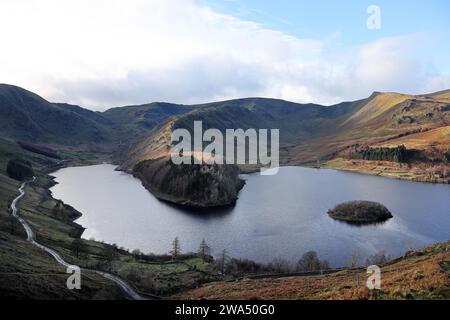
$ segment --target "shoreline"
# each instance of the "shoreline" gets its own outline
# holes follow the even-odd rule
[[[450,178],[428,177],[426,171],[418,167],[408,168],[396,167],[397,164],[394,164],[381,161],[366,161],[363,163],[353,160],[349,160],[340,158],[336,158],[326,162],[319,168],[312,166],[306,166],[309,167],[319,169],[330,169],[367,175],[378,176],[380,177],[407,181],[420,183],[435,184],[442,184],[446,185],[450,184]]]
[[[208,212],[208,210],[212,210],[214,214],[216,209],[217,210],[233,208],[233,205],[229,206],[216,207],[210,208],[200,208],[196,207],[188,206],[181,204],[173,203],[172,201],[168,201],[160,197],[150,188],[146,187],[144,182],[134,175],[127,171],[121,170],[115,169],[111,169],[117,171],[124,172],[139,180],[141,186],[145,188],[148,193],[152,196],[158,200],[179,210],[188,212],[192,210],[201,210],[200,213],[204,212]],[[118,165],[113,163],[109,162],[107,163],[94,163],[96,164],[91,163],[90,165],[98,165],[105,164],[113,166],[117,166]],[[282,166],[285,167],[311,169],[315,168],[304,166],[300,166]],[[357,172],[352,171],[348,173],[362,174],[366,175],[368,174]],[[331,170],[337,170],[339,169],[331,168],[325,168]],[[247,174],[250,176],[258,173],[253,173]],[[387,178],[382,176],[381,176],[381,178]],[[412,182],[418,182],[416,181],[409,181]],[[132,247],[127,249],[133,249]],[[339,170],[340,171],[346,171],[344,170]],[[338,222],[343,222],[342,220]],[[163,252],[159,254],[164,254]]]
[[[35,194],[45,201],[50,201],[56,203],[59,211],[64,212],[64,217],[58,216],[54,218],[65,228],[62,232],[68,243],[57,242],[52,236],[56,230],[47,225],[36,224],[35,218],[26,215],[22,217],[31,228],[33,241],[39,241],[37,246],[49,253],[50,258],[55,258],[58,266],[59,259],[67,264],[79,266],[82,271],[93,273],[102,278],[102,282],[107,282],[121,291],[119,299],[145,300],[149,299],[164,300],[164,296],[159,295],[152,290],[135,281],[130,281],[122,270],[123,266],[127,266],[128,262],[121,259],[137,261],[130,263],[137,264],[144,269],[151,265],[161,265],[165,262],[143,262],[133,255],[130,249],[125,249],[112,244],[94,239],[85,239],[81,238],[86,228],[75,221],[83,215],[83,213],[60,199],[54,198],[50,188],[58,183],[52,173],[58,170],[70,167],[77,167],[106,164],[105,162],[79,161],[72,159],[65,164],[57,167],[42,167],[33,184],[26,183],[27,196],[34,200]],[[117,256],[113,263],[116,267],[109,267],[95,263],[95,259],[102,259],[104,250],[114,250]],[[76,256],[70,247],[70,243],[78,239],[84,244],[85,258]],[[189,260],[193,258],[188,257],[172,263],[177,264],[186,264],[190,269]],[[107,294],[104,298],[117,300],[119,297]],[[48,212],[38,211],[37,215],[44,215]],[[27,231],[26,237],[31,238]]]

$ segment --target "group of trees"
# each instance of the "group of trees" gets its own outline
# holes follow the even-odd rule
[[[208,260],[209,259],[211,254],[211,250],[209,246],[206,242],[204,238],[200,244],[197,254],[200,257],[204,260]],[[181,247],[180,242],[178,237],[175,237],[175,238],[172,243],[172,248],[169,253],[171,254],[172,258],[172,260],[175,260],[179,258],[181,254]]]
[[[381,251],[369,256],[366,260],[366,266],[375,265],[381,266],[382,265],[392,260],[392,257],[384,252],[385,251]]]
[[[38,145],[23,141],[17,141],[18,144],[24,149],[35,153],[44,155],[45,156],[57,159],[61,159],[60,158],[56,151],[48,147]]]
[[[34,176],[34,172],[32,166],[30,162],[22,159],[12,159],[8,161],[6,171],[8,176],[14,179],[22,181],[28,179],[32,178]]]
[[[203,238],[196,255],[207,261],[212,262],[217,270],[222,274],[238,275],[245,274],[272,273],[310,272],[314,272],[323,271],[331,269],[330,263],[326,260],[321,260],[318,256],[317,252],[311,251],[305,252],[296,263],[292,263],[286,259],[278,257],[266,264],[256,262],[248,259],[232,258],[229,256],[227,250],[223,249],[215,259],[211,256],[211,248]],[[391,260],[391,256],[382,251],[369,256],[366,260],[366,265],[383,265]],[[170,251],[173,261],[181,256],[180,242],[177,236],[172,243],[172,250]],[[348,267],[357,267],[361,258],[357,252],[353,252],[348,260]]]
[[[200,244],[199,248],[196,255],[206,261],[213,262],[216,269],[222,274],[254,274],[264,272],[273,273],[304,272],[326,270],[330,268],[328,261],[319,259],[317,253],[313,251],[306,252],[296,264],[292,264],[288,261],[282,258],[276,258],[271,262],[267,264],[258,263],[248,259],[231,258],[228,254],[227,250],[223,249],[215,260],[211,255],[211,249],[204,238]],[[178,236],[173,241],[170,253],[173,261],[181,257],[181,246]]]
[[[141,260],[156,261],[172,261],[195,257],[199,257],[208,262],[212,262],[214,266],[220,274],[225,275],[225,274],[238,276],[245,274],[272,273],[311,272],[325,271],[331,268],[328,261],[319,259],[318,254],[314,251],[309,251],[303,254],[301,258],[295,263],[282,258],[275,258],[269,263],[265,264],[256,262],[248,259],[230,258],[226,249],[222,250],[218,256],[214,259],[211,254],[211,248],[204,238],[200,244],[197,253],[182,254],[181,250],[181,246],[178,236],[173,241],[169,256],[165,255],[157,256],[159,259],[150,254],[147,255],[136,249],[131,252],[134,257]],[[103,255],[108,267],[111,271],[113,263],[118,257],[120,253],[120,249],[115,245],[109,245],[105,244],[103,248]],[[83,239],[74,239],[69,247],[78,259],[84,259],[87,255],[89,248]],[[366,260],[366,265],[382,265],[391,260],[391,257],[383,252],[379,252],[370,256]],[[348,264],[349,267],[358,267],[359,257],[357,253],[353,253],[349,259]]]
[[[367,146],[362,148],[356,149],[349,153],[348,156],[351,159],[373,160],[378,161],[387,161],[400,163],[404,163],[408,161],[408,152],[405,146],[401,144],[401,146],[391,148],[387,147],[377,147],[373,148]]]
[[[314,251],[309,251],[304,254],[297,264],[297,270],[300,271],[317,271],[330,269],[330,266],[327,260],[320,260],[318,257],[317,253]]]
[[[262,268],[267,272],[267,271],[275,273],[306,272],[315,272],[322,271],[330,269],[330,263],[326,260],[320,260],[316,251],[309,251],[304,253],[300,259],[296,263],[292,264],[288,260],[281,258],[276,258],[272,260],[269,264]]]

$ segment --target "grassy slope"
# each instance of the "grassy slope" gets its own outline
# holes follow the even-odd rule
[[[27,242],[25,232],[17,222],[14,232],[11,232],[11,223],[9,206],[13,198],[18,195],[19,182],[6,176],[5,169],[7,161],[10,157],[22,156],[30,160],[38,172],[49,160],[42,156],[21,150],[17,145],[0,139],[0,227],[0,298],[36,298],[51,299],[116,298],[121,297],[119,290],[111,283],[96,275],[86,274],[82,279],[82,290],[76,291],[67,290],[65,284],[67,277],[64,268],[60,267],[51,257]],[[38,194],[27,188],[29,195],[19,203],[20,214],[28,217],[32,215],[39,216],[47,211],[32,204],[32,200],[38,198]],[[71,229],[65,223],[55,220],[48,224],[59,229]],[[43,175],[39,174],[39,179],[43,179]],[[44,225],[38,228],[43,229]]]
[[[346,270],[331,274],[318,276],[302,276],[255,280],[246,279],[233,282],[220,282],[206,285],[200,288],[173,296],[177,299],[320,299],[450,299],[450,242],[434,245],[422,250],[408,254],[403,257],[381,267],[381,290],[375,294],[370,292],[366,287],[367,274],[365,269]]]
[[[448,163],[436,163],[430,164],[418,162],[413,162],[408,165],[391,162],[381,161],[350,160],[342,158],[335,158],[321,164],[321,168],[330,168],[382,176],[386,177],[416,181],[427,182],[448,183],[450,180],[449,176],[445,177],[435,172],[434,166],[447,167],[447,171],[450,172],[450,167]],[[430,157],[441,158],[441,154],[448,151],[450,147],[450,126],[443,126],[438,128],[423,132],[419,132],[379,143],[373,144],[374,147],[396,147],[403,144],[407,149],[419,150]]]
[[[88,147],[104,145],[112,142],[112,127],[108,120],[101,115],[92,111],[75,106],[60,104],[53,104],[33,93],[19,87],[4,84],[0,84],[0,136],[18,140],[22,140],[34,142],[56,144],[67,146],[83,146]]]
[[[388,111],[396,105],[404,101],[413,97],[413,96],[404,95],[395,93],[375,93],[372,99],[356,112],[347,120],[343,123],[352,122],[363,123],[367,123],[379,116]]]
[[[137,139],[146,134],[150,131],[170,118],[170,117],[186,113],[194,109],[196,107],[165,103],[152,103],[144,105],[129,106],[113,108],[109,109],[102,113],[102,116],[114,123],[119,134],[124,143],[128,140],[132,140]]]
[[[449,102],[450,104],[450,90],[443,90],[445,91],[441,91],[427,95],[425,96],[427,96],[444,101]]]
[[[71,249],[71,243],[80,233],[80,226],[71,220],[80,214],[49,196],[47,189],[52,182],[50,177],[46,174],[46,168],[52,160],[23,150],[14,143],[0,139],[0,298],[76,299],[111,299],[124,298],[116,285],[95,274],[82,273],[82,291],[71,291],[66,289],[65,284],[67,277],[64,270],[49,256],[27,242],[22,228],[18,223],[12,233],[9,206],[12,199],[18,195],[19,182],[6,176],[5,171],[7,160],[12,157],[22,156],[32,162],[38,177],[36,182],[26,188],[27,195],[19,201],[20,214],[28,221],[37,234],[37,240],[55,249],[69,262],[83,267],[101,269],[114,272],[128,281],[142,292],[150,294],[165,295],[184,289],[194,287],[203,282],[217,278],[210,265],[197,258],[193,258],[173,263],[149,263],[142,261],[123,251],[118,251],[118,255],[112,264],[106,263],[104,253],[109,245],[89,240],[82,240],[85,247],[79,260]],[[93,155],[85,155],[81,158],[72,159],[73,165],[98,161],[102,159],[85,161],[84,158],[92,159]]]
[[[450,126],[443,126],[438,128],[424,132],[421,132],[402,137],[378,144],[377,146],[384,147],[391,147],[400,145],[404,144],[407,149],[425,150],[431,146],[436,148],[443,149],[450,147]]]
[[[435,172],[445,172],[442,168],[447,167],[447,172],[450,172],[450,166],[447,162],[443,161],[444,155],[449,149],[448,126],[450,122],[450,114],[447,102],[435,98],[419,96],[409,96],[393,94],[382,94],[378,93],[348,120],[344,121],[337,132],[331,136],[315,138],[307,142],[293,147],[293,158],[297,164],[307,162],[315,166],[314,155],[322,160],[321,166],[325,168],[331,168],[417,181],[449,183],[450,177]],[[409,149],[419,150],[429,160],[421,159],[415,159],[407,165],[388,162],[376,161],[344,160],[339,153],[347,148],[356,144],[374,147],[396,147],[403,144]],[[317,156],[317,152],[322,154]]]
[[[196,108],[188,113],[176,116],[149,133],[146,138],[129,147],[124,153],[123,159],[125,159],[123,166],[126,169],[130,169],[137,163],[143,160],[165,156],[170,151],[170,137],[173,130],[179,128],[185,128],[192,131],[194,121],[202,121],[204,131],[210,128],[215,128],[224,132],[226,128],[245,129],[251,128],[280,129],[281,156],[286,164],[288,157],[285,146],[295,145],[300,141],[308,141],[318,130],[323,134],[330,132],[330,124],[336,112],[328,107],[309,104],[299,104],[281,100],[256,98],[249,98],[192,106]],[[343,107],[343,113],[349,112],[352,108]]]

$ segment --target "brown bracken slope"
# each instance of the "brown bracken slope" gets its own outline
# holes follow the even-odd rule
[[[365,268],[341,271],[332,274],[315,276],[300,276],[253,280],[247,279],[231,282],[217,282],[174,296],[174,299],[267,299],[271,300],[294,299],[446,299],[450,298],[450,240],[448,242],[434,245],[420,251],[410,252],[403,257],[381,267],[381,289],[374,292],[369,291],[366,286],[367,276]]]

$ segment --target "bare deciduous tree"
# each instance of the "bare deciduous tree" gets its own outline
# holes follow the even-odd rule
[[[275,273],[286,273],[290,272],[290,266],[289,261],[288,261],[285,259],[278,257],[273,259],[270,265],[271,265]]]
[[[297,264],[297,270],[300,271],[317,271],[329,269],[329,264],[326,260],[322,261],[319,259],[317,253],[314,251],[309,251],[304,254]]]
[[[358,266],[359,256],[358,252],[354,250],[349,259],[349,266],[350,268],[354,268]],[[357,273],[356,272],[355,277],[356,286],[359,287],[359,274]]]
[[[225,249],[223,249],[218,260],[217,259],[217,264],[222,275],[225,274],[226,268],[228,264],[229,260],[229,255],[228,257],[227,250]]]
[[[112,245],[105,245],[103,252],[105,258],[108,263],[108,265],[110,270],[112,269],[112,265],[114,261],[118,257],[117,246],[118,245],[114,244]]]
[[[350,268],[355,268],[358,264],[359,259],[359,255],[357,251],[353,251],[353,252],[350,257],[348,261],[348,264]]]
[[[380,251],[370,256],[366,259],[366,266],[375,265],[379,266],[385,264],[391,260],[391,256],[390,255],[386,255],[384,251]]]
[[[136,259],[142,256],[144,254],[138,249],[134,249],[131,253]]]

